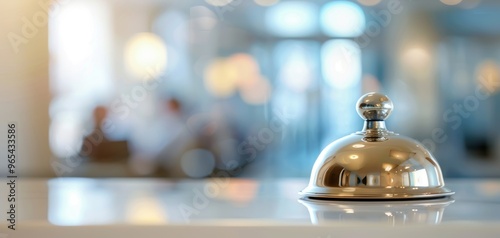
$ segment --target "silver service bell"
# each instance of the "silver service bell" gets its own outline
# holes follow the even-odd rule
[[[299,193],[308,198],[345,199],[406,199],[446,197],[455,193],[445,187],[441,170],[437,162],[428,150],[419,142],[408,137],[402,136],[386,129],[385,119],[389,117],[393,108],[393,102],[385,95],[373,92],[363,95],[357,102],[357,113],[365,120],[363,130],[339,139],[328,145],[319,155],[313,167],[309,185]]]

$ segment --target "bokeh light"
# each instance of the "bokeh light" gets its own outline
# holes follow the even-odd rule
[[[460,4],[463,1],[461,0],[439,0],[444,4],[449,5],[451,6]]]
[[[234,67],[237,68],[239,73],[238,76],[240,79],[237,81],[241,81],[243,80],[247,77],[252,77],[255,75],[259,75],[260,73],[259,65],[257,62],[251,55],[242,53],[237,53],[239,54],[235,54],[228,58],[228,62]]]
[[[250,54],[238,53],[226,58],[216,58],[206,67],[204,75],[204,81],[206,89],[215,97],[224,98],[230,97],[239,91],[241,97],[246,103],[253,104],[262,104],[268,101],[271,93],[271,87],[267,79],[262,76],[257,62]]]
[[[204,77],[204,83],[207,90],[214,96],[223,98],[231,96],[234,94],[237,88],[237,82],[239,74],[238,69],[232,64],[225,59],[221,58],[216,58],[211,62],[205,70]]]
[[[418,71],[421,70],[425,70],[427,66],[428,66],[431,59],[431,56],[428,50],[421,46],[414,46],[407,49],[403,52],[403,61],[405,64],[409,69]]]
[[[290,37],[305,36],[313,34],[316,30],[317,18],[317,6],[313,3],[298,1],[289,1],[287,2],[281,2],[267,9],[265,21],[266,21],[266,25],[270,34],[274,34],[280,36],[286,36]]]
[[[108,208],[112,206],[113,201],[110,190],[97,189],[93,189],[95,184],[94,180],[86,178],[72,178],[72,181],[63,181],[60,179],[53,179],[48,181],[48,220],[52,223],[57,225],[70,226],[80,225],[86,222],[93,224],[104,223],[109,223],[113,218],[112,214]]]
[[[231,3],[232,2],[234,1],[232,0],[205,0],[205,2],[213,6],[220,7],[225,6]]]
[[[357,0],[359,3],[365,6],[374,6],[380,3],[383,0]]]
[[[144,193],[135,194],[131,199],[124,213],[126,219],[128,223],[135,224],[147,225],[158,224],[164,224],[167,220],[167,215],[163,207],[161,202],[155,197],[150,194]]]
[[[50,23],[54,31],[60,34],[51,37],[51,41],[55,43],[53,47],[57,46],[58,51],[62,53],[66,61],[71,65],[78,65],[81,67],[90,57],[92,53],[93,42],[96,41],[95,33],[97,29],[96,24],[98,24],[94,15],[93,10],[96,10],[86,5],[79,2],[64,7],[64,11],[59,12],[57,20]]]
[[[261,6],[271,6],[279,2],[281,0],[254,0],[255,3]]]
[[[184,153],[181,158],[181,167],[183,172],[190,177],[195,178],[201,178],[210,175],[215,167],[215,158],[213,154],[209,151],[204,149],[194,149]]]
[[[145,33],[139,33],[135,35],[126,43],[125,50],[125,63],[130,73],[140,79],[151,79],[160,75],[165,70],[167,63],[167,50],[166,46],[160,37],[152,33]]]
[[[298,56],[295,56],[286,61],[284,69],[280,71],[279,80],[286,86],[293,91],[298,92],[303,92],[307,90],[310,86],[312,81],[313,75],[312,69],[308,63],[302,58]]]
[[[190,27],[193,27],[194,29],[207,31],[211,30],[217,25],[218,21],[216,14],[208,8],[204,6],[195,6],[190,8]]]
[[[266,78],[262,77],[258,77],[248,83],[245,87],[240,89],[240,93],[241,97],[246,103],[255,105],[262,104],[268,102],[271,96],[271,90],[272,92],[271,86],[269,82]]]
[[[290,40],[286,40],[277,44],[274,53],[273,51],[274,60],[278,70],[277,78],[278,82],[282,84],[286,90],[293,92],[302,93],[312,88],[317,76],[318,64],[319,44],[310,41]],[[281,85],[280,85],[275,88],[282,89]]]
[[[485,60],[478,65],[476,69],[476,79],[478,83],[478,84],[483,85],[485,91],[494,92],[499,90],[500,88],[498,84],[499,81],[500,83],[500,68],[498,64],[493,60]]]
[[[81,120],[78,113],[66,112],[60,112],[52,117],[52,121],[49,130],[49,141],[50,147],[52,151],[57,157],[62,158],[67,158],[75,155],[79,153],[83,142],[83,128]]]
[[[255,197],[258,191],[259,187],[259,183],[253,180],[247,179],[236,179],[228,181],[226,188],[222,190],[218,198],[230,201],[236,204],[245,204],[251,202]]]
[[[238,73],[237,78],[237,85],[240,90],[243,89],[249,85],[253,84],[253,82],[260,77],[260,70],[258,64],[254,58],[251,55],[240,53],[235,54],[228,58],[228,62],[237,69]]]
[[[321,26],[324,33],[331,36],[340,37],[355,37],[361,35],[365,29],[365,16],[363,10],[356,4],[352,2],[344,1],[337,1],[333,2],[330,2],[324,5],[321,11]]]
[[[348,40],[330,40],[323,45],[321,54],[322,56],[322,72],[327,84],[337,89],[344,89],[349,88],[358,84],[361,77],[361,51],[358,45],[354,41]]]

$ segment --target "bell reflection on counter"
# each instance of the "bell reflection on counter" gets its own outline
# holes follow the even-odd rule
[[[423,224],[439,224],[441,220],[446,207],[455,201],[450,198],[442,198],[444,199],[426,200],[413,200],[397,201],[359,202],[337,201],[302,199],[298,201],[305,206],[309,212],[312,224],[321,225],[336,222],[343,222],[347,221],[354,222],[380,222],[395,226],[400,225]]]
[[[427,198],[438,198],[453,195],[452,191],[444,187],[444,182],[440,167],[429,151],[418,141],[398,134],[388,130],[385,124],[385,119],[389,117],[393,108],[393,103],[386,95],[375,93],[369,93],[362,96],[357,103],[357,112],[365,121],[362,131],[351,134],[333,142],[324,149],[318,157],[313,167],[309,184],[301,193],[304,197],[313,198],[354,199],[404,199]]]

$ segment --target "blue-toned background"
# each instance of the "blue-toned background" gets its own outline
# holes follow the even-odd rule
[[[308,177],[314,160],[324,146],[336,139],[361,129],[363,123],[355,111],[355,103],[362,94],[373,91],[384,92],[394,101],[395,109],[388,122],[389,129],[419,140],[434,153],[446,177],[483,177],[500,176],[500,137],[497,122],[500,118],[499,98],[500,78],[500,3],[492,0],[432,0],[427,1],[371,0],[343,1],[231,0],[148,1],[131,0],[123,1],[74,0],[70,1],[54,1],[47,28],[48,41],[50,104],[49,109],[49,144],[52,156],[50,169],[58,176],[147,176],[200,178],[228,173],[234,176],[255,177]],[[27,18],[36,26],[36,18]]]

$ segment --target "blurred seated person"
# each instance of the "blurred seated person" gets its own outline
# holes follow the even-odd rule
[[[101,162],[106,162],[120,160],[126,160],[130,155],[127,141],[117,141],[109,140],[104,132],[103,127],[103,123],[108,113],[107,108],[102,106],[97,106],[93,112],[94,128],[92,132],[84,138],[84,139],[80,154],[88,158],[92,161]]]

